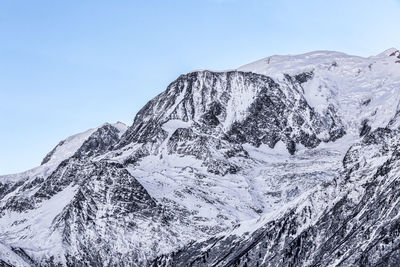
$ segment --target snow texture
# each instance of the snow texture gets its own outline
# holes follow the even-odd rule
[[[226,72],[196,71],[180,76],[138,112],[131,127],[120,123],[103,125],[68,138],[58,144],[44,159],[41,166],[20,174],[0,176],[0,265],[21,266],[307,266],[396,266],[400,263],[399,242],[399,197],[397,188],[399,128],[400,51],[390,49],[378,55],[365,58],[328,51],[318,51],[300,55],[272,56]]]

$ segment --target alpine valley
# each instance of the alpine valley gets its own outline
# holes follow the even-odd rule
[[[272,56],[229,71],[217,72],[205,70],[183,74],[170,84],[167,89],[149,102],[139,111],[130,127],[120,123],[107,123],[63,140],[45,156],[40,166],[22,173],[0,176],[0,266],[396,266],[400,266],[400,50],[390,49],[380,54],[365,58],[332,51],[318,51],[300,55]]]

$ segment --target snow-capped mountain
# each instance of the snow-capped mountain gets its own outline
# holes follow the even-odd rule
[[[182,75],[140,110],[130,128],[122,124],[106,124],[61,141],[44,159],[41,166],[20,174],[0,176],[0,263],[6,266],[186,266],[360,266],[396,266],[399,262],[397,231],[397,146],[399,134],[400,51],[390,49],[378,55],[366,58],[326,51],[318,51],[296,56],[272,56],[227,72],[197,71]]]

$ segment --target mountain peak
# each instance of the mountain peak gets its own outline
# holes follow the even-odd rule
[[[382,57],[393,56],[397,53],[399,53],[399,50],[397,48],[391,47],[393,48],[390,48],[386,50],[381,53],[378,54],[377,57]]]
[[[24,173],[0,178],[0,267],[15,258],[35,266],[73,266],[88,262],[92,265],[151,266],[150,261],[155,260],[153,266],[182,266],[192,263],[197,266],[297,266],[305,264],[331,266],[343,259],[343,265],[373,265],[385,255],[395,255],[400,242],[397,217],[400,200],[398,189],[400,118],[398,91],[400,80],[399,50],[393,48],[381,53],[381,57],[360,57],[332,51],[316,51],[299,55],[271,56],[231,71],[197,71],[179,76],[167,89],[145,105],[137,114],[131,128],[119,122],[109,123],[65,139],[49,153],[41,166]]]

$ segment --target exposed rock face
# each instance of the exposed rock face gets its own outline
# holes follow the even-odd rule
[[[397,174],[399,170],[399,101],[396,97],[400,78],[397,52],[393,49],[371,58],[352,57],[341,53],[320,51],[298,56],[276,56],[244,66],[235,71],[220,72],[198,71],[182,75],[140,110],[130,128],[120,124],[106,124],[68,138],[58,144],[44,159],[41,166],[23,173],[0,177],[0,265],[9,266],[300,266],[396,266],[400,263],[398,249],[398,212]]]
[[[82,145],[77,151],[74,156],[78,158],[87,158],[100,155],[105,153],[111,149],[117,144],[120,138],[120,130],[117,128],[109,124],[105,124],[105,125],[97,129]]]
[[[303,95],[301,84],[312,78],[312,73],[302,73],[293,77],[286,74],[285,83],[279,84],[270,78],[265,76],[249,72],[234,71],[218,73],[207,71],[202,71],[182,75],[168,87],[166,91],[151,101],[141,110],[135,118],[133,126],[125,133],[119,145],[120,147],[132,143],[160,142],[156,140],[167,138],[167,134],[162,129],[162,125],[171,120],[177,120],[193,123],[192,127],[202,135],[206,134],[236,143],[250,143],[257,147],[264,143],[273,148],[280,139],[285,143],[290,153],[294,154],[296,143],[312,148],[317,146],[322,141],[333,141],[345,134],[345,130],[333,107],[325,114],[321,115],[315,112],[308,104]],[[181,139],[188,137],[187,131],[181,131]],[[190,134],[190,138],[193,139],[193,130]],[[180,133],[175,131],[174,138]]]
[[[398,266],[400,262],[399,245],[399,219],[400,195],[398,191],[400,161],[398,149],[400,144],[399,132],[381,128],[368,135],[358,144],[351,147],[344,159],[344,173],[333,183],[326,184],[309,195],[306,203],[296,204],[279,217],[271,219],[265,218],[266,223],[259,223],[257,227],[242,235],[235,234],[235,229],[231,234],[188,245],[177,252],[157,259],[153,262],[153,266],[337,266]],[[316,210],[313,203],[324,196],[331,199],[323,212]],[[327,192],[337,191],[334,199]]]
[[[58,148],[62,146],[65,142],[65,140],[64,140],[60,142],[59,141],[58,145],[45,156],[41,163],[41,165],[48,163],[54,154],[57,149]]]
[[[300,144],[308,148],[314,148],[322,141],[333,141],[343,136],[345,133],[344,127],[337,116],[333,107],[329,111],[325,116],[321,116],[310,107],[301,93],[301,83],[306,81],[310,74],[303,73],[293,77],[286,75],[286,79],[290,83],[288,93],[284,93],[278,84],[274,83],[271,79],[267,82],[268,86],[261,89],[256,99],[250,106],[248,110],[249,114],[243,121],[234,123],[228,133],[228,138],[241,143],[249,143],[258,147],[263,143],[273,148],[278,141],[283,141],[291,154],[294,154],[296,150],[296,144]],[[325,138],[319,138],[322,134]]]
[[[62,232],[62,239],[64,243],[70,245],[66,257],[67,265],[73,266],[78,262],[86,262],[91,266],[117,264],[122,261],[127,265],[138,263],[139,255],[138,247],[130,238],[138,228],[137,224],[142,224],[144,219],[152,219],[157,222],[162,220],[162,210],[137,180],[118,164],[106,163],[96,163],[87,165],[79,169],[84,169],[86,173],[85,178],[78,187],[72,200],[53,221],[54,228]],[[108,253],[125,241],[130,244],[114,258],[110,258]],[[96,250],[92,251],[95,246]],[[75,227],[79,225],[83,227]]]

